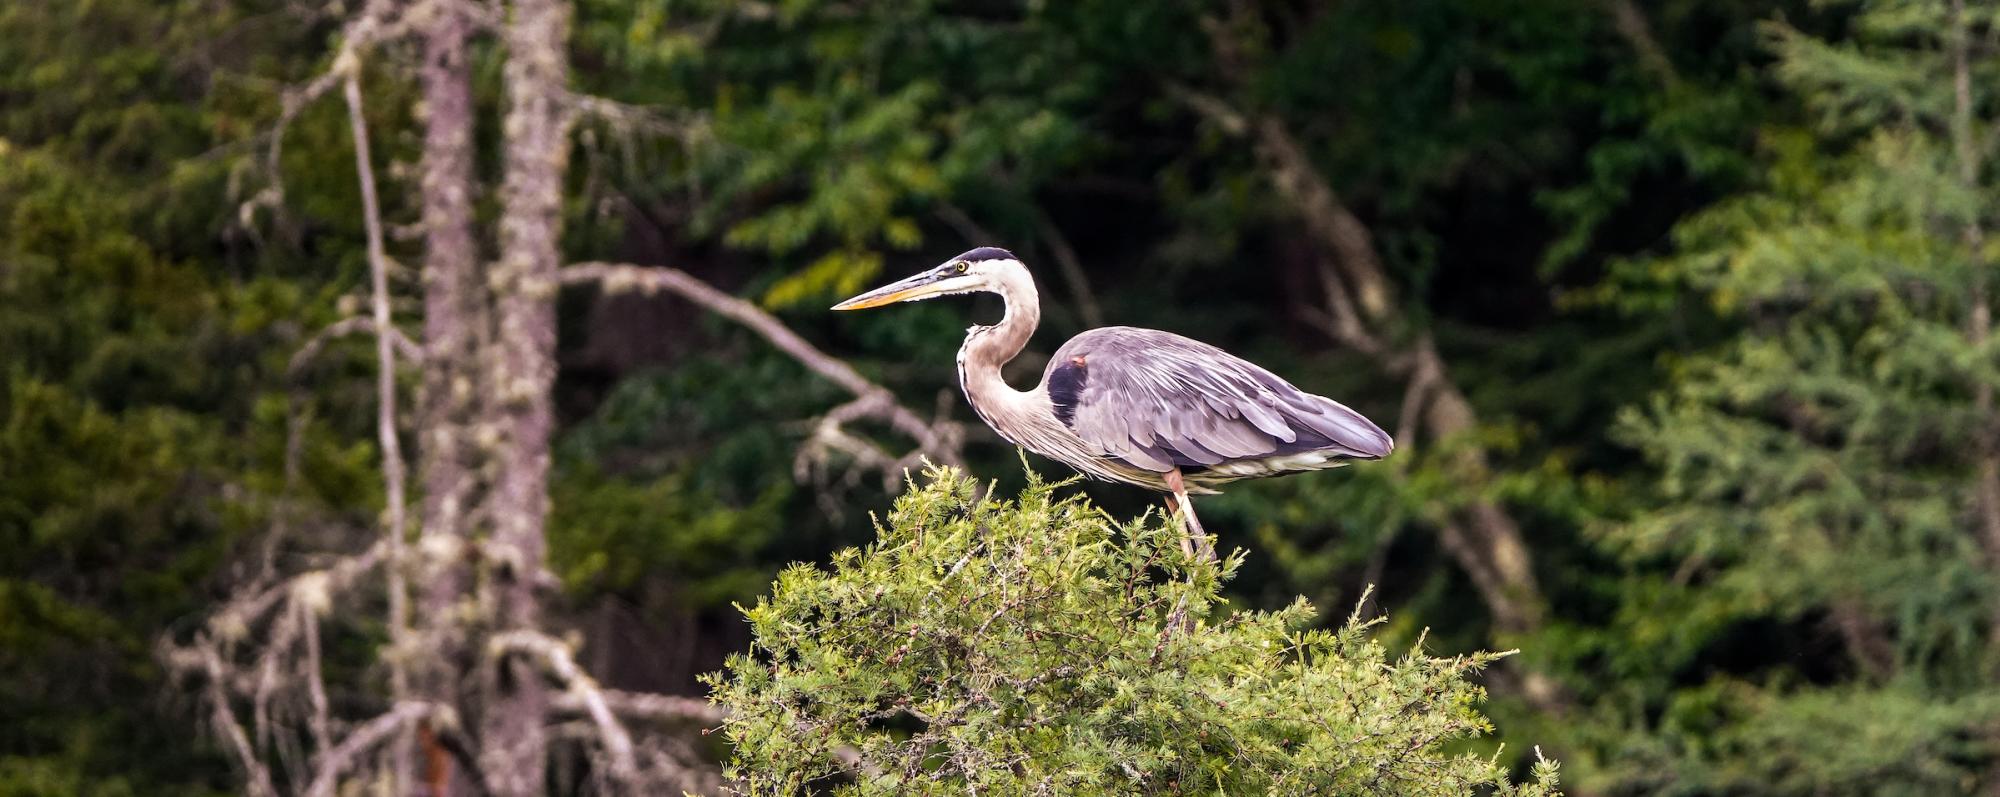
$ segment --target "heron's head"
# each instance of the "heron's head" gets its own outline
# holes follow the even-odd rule
[[[1025,266],[1010,252],[996,247],[980,247],[961,254],[936,267],[907,278],[858,295],[833,306],[832,310],[858,310],[902,302],[917,301],[940,296],[955,295],[981,291],[1004,293],[1011,279],[1026,274]]]

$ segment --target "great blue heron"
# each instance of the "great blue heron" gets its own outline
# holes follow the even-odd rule
[[[960,385],[978,416],[1006,440],[1098,479],[1126,483],[1167,493],[1170,511],[1182,513],[1190,536],[1212,557],[1188,495],[1216,493],[1215,486],[1239,480],[1337,467],[1353,459],[1381,459],[1393,450],[1393,440],[1373,422],[1340,403],[1303,391],[1263,368],[1210,345],[1168,332],[1121,326],[1089,330],[1074,337],[1054,354],[1039,385],[1028,391],[1015,390],[1002,379],[1001,368],[1023,349],[1039,322],[1040,308],[1034,281],[1024,264],[1005,249],[981,246],[936,267],[838,303],[834,310],[852,310],[980,291],[1001,295],[1006,313],[996,326],[971,326],[957,359]],[[1193,556],[1194,543],[1184,539],[1183,548]]]

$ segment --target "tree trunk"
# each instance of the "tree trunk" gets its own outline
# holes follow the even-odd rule
[[[495,525],[489,549],[500,629],[532,630],[538,626],[538,587],[543,573],[555,373],[557,271],[560,264],[561,202],[568,155],[567,44],[570,10],[563,0],[516,0],[505,31],[507,112],[503,123],[505,168],[498,271],[494,276],[498,328],[492,392],[501,404],[496,412],[504,436],[490,504]],[[503,797],[540,793],[546,759],[546,691],[533,665],[503,656],[492,669],[482,727],[481,761],[491,789]]]
[[[425,364],[418,410],[420,469],[422,487],[420,567],[421,579],[420,630],[432,655],[413,657],[416,697],[442,705],[455,705],[467,637],[462,607],[471,581],[467,557],[473,532],[468,517],[476,491],[471,429],[476,416],[481,376],[474,357],[487,316],[472,202],[477,187],[474,166],[474,110],[467,48],[470,24],[458,2],[440,0],[422,33],[423,51],[420,70],[424,133],[419,187],[426,245],[422,272]],[[432,797],[453,793],[452,758],[443,751],[437,734],[426,730],[418,735],[424,746],[421,780]]]
[[[464,521],[473,489],[469,429],[479,391],[471,357],[479,337],[483,307],[472,203],[476,187],[474,171],[474,112],[467,50],[468,22],[455,2],[441,2],[425,33],[421,77],[425,128],[420,188],[426,248],[423,270],[425,367],[422,388],[422,477],[424,489],[422,527],[427,537],[443,538],[455,548],[467,532]],[[465,587],[460,574],[445,568],[429,577],[426,611],[447,609]]]

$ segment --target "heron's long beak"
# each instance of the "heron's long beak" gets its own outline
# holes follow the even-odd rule
[[[964,275],[933,269],[855,296],[831,307],[836,311],[867,309],[895,303],[913,301],[941,295],[961,293],[976,289],[981,282],[974,275]]]

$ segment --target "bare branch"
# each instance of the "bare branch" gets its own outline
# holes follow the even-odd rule
[[[313,713],[309,725],[313,735],[316,749],[325,750],[332,744],[329,703],[325,687],[317,612],[302,603],[296,603],[296,610],[300,615],[306,652],[306,680],[309,702]]]
[[[381,451],[385,497],[387,553],[386,583],[391,651],[387,657],[391,699],[400,705],[409,695],[409,681],[404,659],[410,648],[407,587],[403,572],[406,531],[406,469],[397,426],[397,387],[396,360],[388,283],[388,262],[359,77],[350,70],[343,81],[360,191],[371,276],[371,305],[377,344],[377,436]],[[395,747],[390,791],[401,794],[414,780],[413,748],[407,732]]]
[[[1326,299],[1327,310],[1323,311],[1307,306],[1300,310],[1302,320],[1321,331],[1334,341],[1377,360],[1379,365],[1392,373],[1408,368],[1408,358],[1390,348],[1384,341],[1369,330],[1335,268],[1322,260],[1317,270]]]
[[[288,597],[286,604],[287,610],[277,614],[258,657],[256,683],[251,696],[252,724],[259,746],[269,742],[272,731],[270,716],[270,704],[280,684],[280,672],[290,652],[302,634],[301,615],[311,612],[300,598],[300,592],[295,590]]]
[[[1642,67],[1657,78],[1664,86],[1670,89],[1679,86],[1680,78],[1665,49],[1654,36],[1649,23],[1643,11],[1634,0],[1605,0],[1614,27],[1633,49]]]
[[[333,340],[353,334],[376,333],[382,328],[372,316],[352,316],[328,325],[317,332],[298,349],[289,360],[287,372],[289,378],[297,379]],[[397,355],[416,364],[421,364],[425,355],[420,346],[399,330],[388,325],[386,334]]]
[[[313,780],[304,793],[309,797],[331,797],[343,772],[351,768],[358,757],[387,740],[413,726],[414,722],[420,719],[441,714],[443,710],[432,704],[422,701],[403,701],[357,728],[321,757]]]
[[[1308,233],[1331,254],[1364,320],[1373,323],[1389,319],[1395,303],[1394,290],[1366,225],[1346,206],[1332,186],[1319,173],[1308,152],[1281,117],[1269,112],[1245,113],[1225,101],[1193,90],[1168,86],[1171,94],[1233,135],[1250,135],[1267,167],[1272,185],[1300,217]],[[1213,48],[1232,81],[1243,82],[1241,56],[1229,26],[1213,19],[1204,21]],[[1239,4],[1233,22],[1238,27],[1254,25],[1249,12]]]
[[[851,420],[864,416],[879,417],[894,430],[916,440],[923,455],[943,464],[961,465],[961,433],[955,423],[929,422],[897,401],[887,389],[867,379],[846,362],[825,353],[793,332],[775,317],[748,302],[725,293],[678,269],[598,262],[575,264],[562,270],[562,282],[567,285],[596,284],[605,292],[668,292],[743,325],[815,373],[853,394],[858,400],[842,406],[840,420]]]
[[[186,649],[163,645],[161,658],[176,669],[201,672],[205,675],[207,696],[211,706],[211,721],[217,732],[228,742],[228,746],[245,775],[247,793],[253,797],[276,797],[276,791],[268,768],[257,756],[248,736],[232,712],[227,692],[226,669],[214,643],[203,636]]]
[[[1433,394],[1442,375],[1427,367],[1418,367],[1413,369],[1399,410],[1396,440],[1413,441],[1421,420],[1428,409]]]
[[[1179,84],[1168,84],[1165,89],[1168,95],[1218,126],[1226,134],[1238,137],[1246,135],[1250,132],[1250,122],[1244,115],[1219,97]]]
[[[212,615],[207,624],[210,632],[225,643],[244,637],[253,623],[281,601],[294,596],[315,608],[329,605],[333,595],[348,588],[358,579],[382,563],[387,552],[387,541],[383,540],[356,554],[344,557],[330,567],[303,573],[250,595],[234,598]]]
[[[512,654],[526,655],[538,662],[543,670],[565,687],[567,697],[580,703],[597,729],[600,738],[610,756],[613,773],[619,780],[628,783],[636,782],[638,767],[631,738],[610,707],[603,691],[589,675],[576,663],[569,647],[557,639],[536,631],[516,630],[496,635],[489,642],[489,655],[503,659]]]
[[[700,138],[708,130],[702,119],[686,120],[672,118],[657,109],[626,103],[595,95],[570,92],[565,96],[574,113],[581,118],[597,120],[622,135],[637,134],[686,139]]]
[[[705,726],[717,726],[728,718],[728,710],[699,698],[609,689],[599,689],[599,699],[615,714],[631,719],[663,724],[693,724]],[[573,713],[587,713],[591,710],[587,700],[582,695],[572,692],[554,698],[550,706],[558,712]]]
[[[280,114],[269,133],[264,166],[269,185],[238,208],[241,222],[248,228],[259,207],[280,208],[285,200],[281,166],[283,143],[290,124],[311,104],[328,94],[348,76],[359,70],[361,54],[379,42],[399,37],[406,31],[403,20],[393,15],[399,4],[380,0],[369,0],[360,13],[346,25],[341,36],[341,42],[328,69],[304,84],[286,89],[281,96]]]
[[[698,698],[608,689],[599,691],[605,704],[617,715],[633,720],[669,725],[693,724],[711,727],[725,723],[730,714],[726,708]],[[842,746],[833,751],[834,760],[849,771],[872,775],[881,774],[878,768],[863,759],[859,752],[851,747]],[[566,694],[556,698],[550,706],[558,712],[585,713],[589,709],[584,699],[574,694]]]

